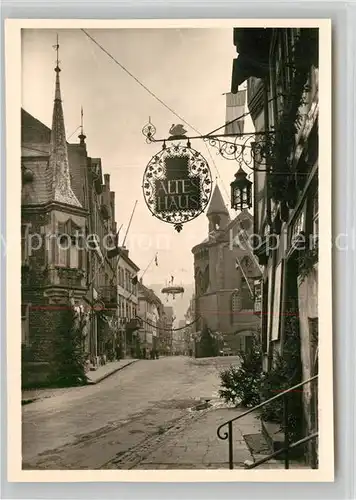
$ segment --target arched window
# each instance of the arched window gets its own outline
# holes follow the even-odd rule
[[[219,230],[220,228],[221,223],[221,219],[219,215],[215,214],[212,219],[214,230]]]
[[[203,282],[202,286],[203,292],[204,294],[208,289],[210,280],[209,279],[209,265],[207,265],[204,272],[203,277]]]

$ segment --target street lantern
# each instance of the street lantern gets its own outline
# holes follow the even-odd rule
[[[231,188],[231,205],[232,209],[241,211],[246,208],[250,208],[252,205],[252,182],[247,179],[247,175],[240,165],[239,171],[235,175],[235,180],[230,184]]]

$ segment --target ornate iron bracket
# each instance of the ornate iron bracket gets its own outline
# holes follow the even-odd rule
[[[173,133],[166,139],[155,139],[156,129],[149,118],[149,122],[143,127],[142,132],[145,137],[148,144],[153,143],[163,143],[163,150],[167,142],[187,140],[187,146],[191,148],[191,141],[200,139],[206,142],[217,150],[217,154],[228,160],[232,160],[244,165],[248,168],[255,171],[266,171],[261,167],[266,165],[266,161],[273,154],[275,147],[275,131],[269,131],[235,134],[212,134],[192,136],[187,136],[185,131],[182,125],[176,125],[171,127],[170,133]]]

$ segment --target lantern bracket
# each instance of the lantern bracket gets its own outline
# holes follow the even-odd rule
[[[164,138],[155,138],[156,130],[150,119],[148,123],[143,127],[142,132],[145,137],[148,144],[153,143],[163,143],[163,148],[165,148],[167,142],[186,140],[189,148],[192,140],[202,140],[217,150],[217,154],[228,160],[232,160],[244,165],[251,170],[261,172],[265,172],[268,170],[261,167],[265,167],[275,148],[275,130],[234,134],[212,134],[191,136],[187,136],[181,125],[174,126],[182,133]]]

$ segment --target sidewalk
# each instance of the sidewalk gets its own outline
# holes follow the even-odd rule
[[[159,448],[145,458],[134,468],[139,469],[224,469],[229,468],[228,455],[228,440],[222,440],[217,437],[217,427],[227,420],[238,415],[239,410],[234,408],[212,409],[194,421],[183,430],[171,437],[167,437]],[[252,460],[252,456],[243,437],[244,434],[256,433],[260,431],[260,422],[253,415],[249,415],[234,425],[233,431],[234,453],[234,467],[243,469],[245,460]],[[222,434],[226,431],[224,427]]]
[[[229,469],[228,448],[228,439],[224,440],[219,439],[217,435],[217,428],[224,422],[236,416],[244,411],[234,408],[217,408],[208,411],[177,434],[169,436],[169,431],[161,446],[143,459],[140,463],[136,465],[134,469]],[[234,468],[244,468],[245,461],[252,462],[270,453],[266,451],[263,455],[253,455],[246,442],[249,437],[261,434],[261,421],[255,416],[250,414],[233,424],[233,450]],[[265,468],[284,469],[284,462],[276,460],[272,460],[259,468]],[[309,468],[302,464],[291,461],[291,468]],[[222,429],[221,434],[228,430],[227,426]]]
[[[130,358],[107,363],[107,364],[100,367],[96,370],[87,372],[88,381],[88,385],[96,384],[133,363],[139,360]],[[42,399],[48,398],[70,392],[87,387],[86,386],[59,388],[30,389],[22,390],[22,404],[27,404]]]

